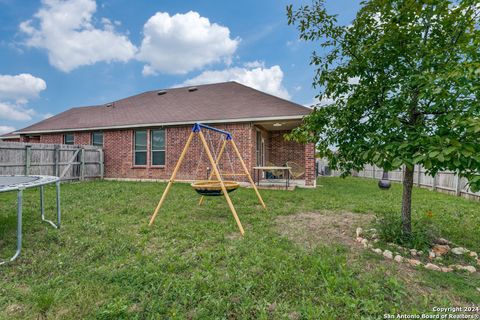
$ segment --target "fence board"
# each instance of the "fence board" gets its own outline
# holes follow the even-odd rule
[[[455,172],[449,171],[440,172],[434,177],[427,175],[425,169],[419,166],[415,166],[414,175],[414,185],[452,194],[455,195],[471,199],[480,200],[480,192],[475,193],[470,190],[467,179],[459,177]],[[356,176],[365,178],[382,179],[383,169],[374,166],[366,165],[363,170],[355,173]],[[340,176],[341,172],[328,169],[328,161],[324,159],[317,160],[318,172],[328,176]],[[389,180],[397,182],[403,182],[403,169],[393,170],[388,172]]]
[[[58,176],[65,171],[62,180],[82,180],[82,174],[80,153],[83,152],[85,161],[83,171],[83,178],[103,178],[104,168],[102,148],[90,146],[32,143],[8,142],[0,142],[0,175],[23,175],[27,174],[36,175],[49,175]],[[78,152],[77,156],[73,157],[76,152]]]

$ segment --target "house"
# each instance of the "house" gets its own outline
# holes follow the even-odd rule
[[[11,142],[19,142],[20,140],[20,135],[9,132],[11,133],[5,133],[7,134],[0,135],[0,141]]]
[[[169,178],[194,123],[199,122],[220,128],[231,132],[249,169],[257,165],[272,164],[282,166],[288,161],[292,161],[304,168],[303,185],[308,186],[315,186],[315,161],[313,144],[302,144],[284,140],[284,134],[301,124],[302,118],[310,113],[311,109],[265,93],[235,82],[220,83],[145,92],[140,94],[102,105],[73,108],[25,128],[15,132],[22,142],[89,145],[102,146],[104,150],[105,174],[106,178],[153,179],[165,179]],[[181,179],[190,180],[208,175],[208,160],[201,150],[199,141],[193,143],[194,152],[189,152],[177,177]],[[212,147],[218,145],[219,138],[212,134],[208,138]],[[231,167],[224,161],[220,165],[226,172]],[[239,164],[235,162],[233,170],[240,172]]]

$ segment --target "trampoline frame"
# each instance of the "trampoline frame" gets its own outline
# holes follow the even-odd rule
[[[13,176],[0,176],[0,177],[22,177],[37,178],[36,180],[28,182],[8,185],[6,186],[0,187],[0,193],[2,192],[17,191],[17,249],[15,254],[9,259],[0,261],[0,265],[2,265],[17,259],[21,252],[22,246],[22,224],[23,202],[23,190],[30,188],[34,188],[39,187],[40,192],[40,213],[42,222],[46,222],[56,229],[59,229],[61,225],[60,191],[60,178],[53,176],[47,176],[35,175],[31,176],[19,175]],[[45,219],[44,200],[44,186],[50,184],[55,184],[56,186],[57,222],[56,225],[53,221]]]

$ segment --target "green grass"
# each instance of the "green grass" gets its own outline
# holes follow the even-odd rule
[[[0,318],[10,319],[263,319],[378,319],[386,313],[414,313],[429,312],[435,306],[446,307],[461,304],[480,304],[480,276],[458,273],[446,274],[424,270],[408,271],[408,277],[403,276],[399,266],[385,261],[371,252],[361,250],[358,258],[351,260],[348,248],[341,244],[326,246],[321,244],[311,251],[281,236],[275,226],[275,216],[326,210],[337,212],[348,211],[359,213],[400,213],[401,186],[396,184],[387,192],[379,190],[375,181],[356,179],[323,178],[318,181],[322,186],[314,190],[300,189],[293,191],[261,191],[269,210],[265,212],[258,204],[252,190],[240,189],[231,195],[246,231],[244,239],[237,236],[237,228],[223,198],[208,198],[204,206],[196,206],[197,196],[189,186],[180,184],[174,186],[153,227],[147,227],[149,218],[165,186],[159,183],[97,181],[62,185],[63,226],[59,231],[39,222],[38,190],[26,190],[24,208],[24,250],[17,262],[0,267]],[[480,252],[480,203],[422,189],[414,189],[413,212],[415,219],[421,219],[430,209],[433,213],[432,222],[444,237],[473,250]],[[15,245],[15,193],[0,194],[0,253],[2,257],[13,254]],[[54,188],[46,188],[46,210],[51,217],[54,211]]]

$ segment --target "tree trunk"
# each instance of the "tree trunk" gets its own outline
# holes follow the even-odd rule
[[[411,210],[412,194],[414,175],[414,168],[410,168],[406,165],[405,168],[403,183],[402,211],[402,228],[405,235],[410,235],[412,230],[411,225]]]

